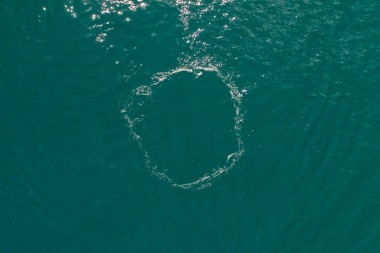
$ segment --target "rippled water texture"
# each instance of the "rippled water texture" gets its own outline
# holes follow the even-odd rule
[[[248,1],[238,0],[202,1],[142,0],[120,1],[108,0],[16,1],[6,0],[0,6],[0,139],[2,146],[0,157],[0,252],[297,252],[378,252],[380,248],[379,194],[380,134],[380,5],[375,1]]]

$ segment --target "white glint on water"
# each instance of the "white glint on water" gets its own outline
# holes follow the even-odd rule
[[[142,1],[122,0],[104,0],[102,4],[102,8],[101,12],[102,14],[111,13],[115,13],[122,16],[123,12],[119,9],[123,9],[121,8],[126,7],[131,11],[135,11],[139,9],[144,9],[147,7],[147,3],[146,3]]]

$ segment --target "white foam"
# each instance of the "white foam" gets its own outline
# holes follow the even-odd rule
[[[188,59],[182,62],[187,64],[166,72],[159,72],[152,76],[150,86],[142,85],[134,90],[127,101],[125,107],[121,110],[125,115],[132,138],[136,140],[140,148],[144,155],[146,169],[155,177],[168,183],[174,187],[185,189],[203,189],[211,186],[214,180],[229,172],[234,167],[235,167],[244,152],[244,145],[241,136],[241,131],[244,114],[241,108],[241,102],[242,94],[233,82],[232,82],[230,74],[225,75],[220,71],[218,69],[209,56],[204,59],[197,59],[189,63]],[[225,164],[221,167],[217,168],[210,168],[210,172],[203,175],[194,181],[180,184],[168,176],[165,172],[159,171],[157,166],[153,166],[149,154],[145,149],[141,137],[136,131],[136,126],[143,121],[143,115],[136,115],[136,108],[145,105],[139,101],[141,97],[150,97],[154,94],[155,90],[160,89],[161,85],[165,85],[165,81],[169,79],[180,72],[187,72],[196,75],[202,72],[215,72],[218,76],[228,88],[235,108],[235,125],[234,129],[238,145],[237,151],[227,156]]]

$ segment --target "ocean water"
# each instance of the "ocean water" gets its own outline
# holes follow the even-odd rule
[[[22,1],[3,0],[0,6],[0,142],[0,253],[31,252],[84,253],[157,252],[161,253],[244,252],[380,252],[380,4],[376,1],[322,1],[176,0],[44,0]]]

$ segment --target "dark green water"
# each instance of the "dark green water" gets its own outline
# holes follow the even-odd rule
[[[0,241],[0,253],[152,252],[175,253],[222,252],[380,252],[380,4],[376,1],[182,1],[43,0],[25,1],[4,0],[0,6]]]

